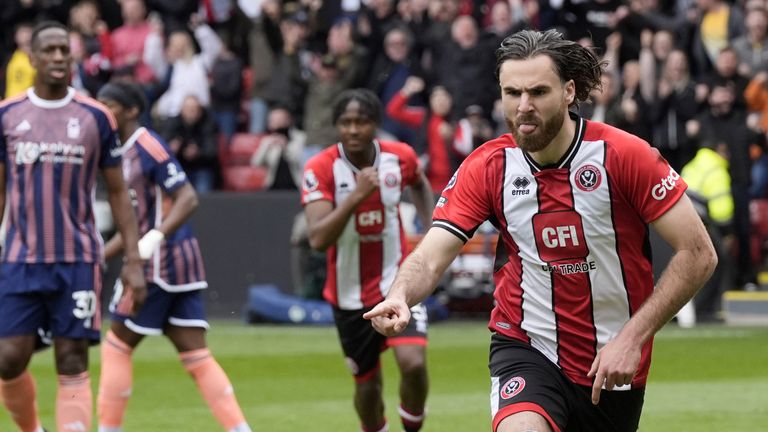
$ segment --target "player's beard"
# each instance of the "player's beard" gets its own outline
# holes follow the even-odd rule
[[[542,123],[537,123],[537,128],[532,134],[523,134],[519,132],[518,128],[520,124],[536,120],[535,117],[520,116],[514,119],[505,118],[507,125],[513,136],[518,147],[529,153],[536,153],[546,148],[558,134],[564,124],[567,106],[563,103],[557,113]]]

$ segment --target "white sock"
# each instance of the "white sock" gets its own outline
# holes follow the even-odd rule
[[[229,432],[252,432],[251,428],[249,427],[247,423],[244,422],[233,428],[228,431]],[[113,432],[111,431],[105,431],[108,432]],[[116,431],[119,432],[123,432],[121,431]]]

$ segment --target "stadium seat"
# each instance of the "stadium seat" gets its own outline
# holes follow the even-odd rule
[[[263,135],[259,134],[243,133],[235,133],[232,137],[228,147],[226,150],[227,153],[225,158],[228,164],[235,165],[242,165],[249,164],[253,155],[257,150],[261,142]]]
[[[264,189],[267,172],[266,168],[251,166],[251,159],[259,147],[263,134],[235,133],[229,142],[223,138],[219,139],[218,150],[222,176],[223,189],[233,191],[256,191]]]
[[[249,165],[227,165],[222,167],[222,174],[223,186],[225,190],[234,191],[256,191],[263,190],[265,186],[265,182],[267,174],[267,170],[262,167],[256,167]]]

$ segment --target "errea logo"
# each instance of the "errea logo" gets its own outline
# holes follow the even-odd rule
[[[528,188],[532,182],[528,178],[524,177],[517,177],[512,181],[512,185],[516,188],[510,190],[510,194],[513,196],[526,195],[530,194],[530,190]]]
[[[667,177],[661,179],[660,183],[658,183],[652,187],[651,192],[652,197],[656,200],[660,201],[666,198],[667,192],[674,189],[680,176],[671,166]]]
[[[523,177],[517,177],[513,182],[513,184],[516,188],[521,189],[527,188],[530,184],[530,182],[527,178]]]

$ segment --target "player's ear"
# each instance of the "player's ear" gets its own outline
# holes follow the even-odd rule
[[[139,118],[141,114],[140,108],[136,106],[132,106],[129,111],[130,115],[130,118],[135,119]]]
[[[28,56],[30,64],[35,71],[37,71],[40,69],[38,61],[38,58],[35,47],[33,47],[30,52],[29,56]]]
[[[570,106],[574,103],[576,95],[575,82],[572,80],[570,80],[565,83],[565,100],[569,107]]]

